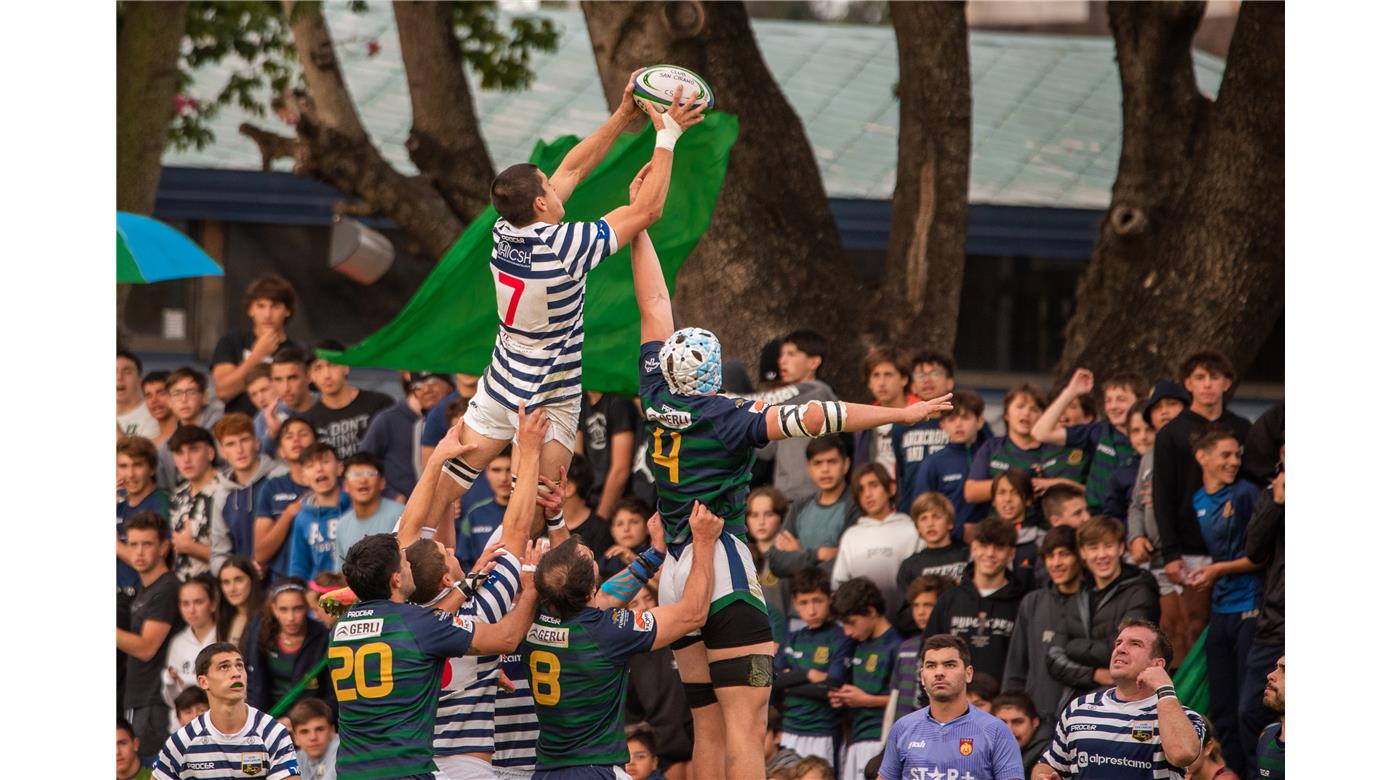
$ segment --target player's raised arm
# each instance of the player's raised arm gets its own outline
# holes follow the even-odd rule
[[[423,464],[422,474],[409,497],[399,523],[397,534],[401,548],[406,548],[419,539],[421,531],[431,518],[437,517],[433,511],[434,499],[441,476],[440,472],[443,466],[449,459],[461,456],[476,446],[459,443],[463,423],[460,421],[452,427],[435,448],[427,463]]]
[[[654,513],[646,524],[651,538],[651,547],[636,557],[628,567],[615,575],[601,585],[595,606],[600,609],[617,608],[625,608],[639,592],[644,584],[653,577],[663,564],[666,549],[663,526],[659,513]]]
[[[576,186],[594,170],[626,127],[642,115],[633,98],[633,87],[636,76],[644,69],[638,69],[629,76],[617,108],[600,127],[573,147],[567,154],[549,180],[561,202],[567,202]]]
[[[674,329],[671,302],[658,256],[646,230],[641,230],[634,240],[631,258],[635,291],[640,317],[641,342],[663,341],[669,337]],[[635,188],[648,173],[649,166],[640,173],[634,183]]]
[[[520,402],[518,408],[520,422],[517,437],[519,455],[514,488],[510,496],[503,518],[501,540],[508,551],[517,556],[522,555],[534,516],[539,481],[541,454],[549,423],[543,408],[539,408],[526,415],[524,402]]]
[[[901,423],[910,425],[930,419],[934,415],[952,410],[951,392],[940,397],[911,404],[899,409],[836,401],[832,402],[810,401],[801,405],[794,404],[771,406],[764,411],[769,440],[788,438],[815,438],[832,433],[861,431],[892,423]]]
[[[646,110],[656,129],[656,144],[650,164],[650,170],[633,201],[608,213],[604,218],[612,230],[619,248],[628,243],[641,231],[658,221],[662,215],[670,181],[675,143],[686,129],[702,120],[705,103],[699,100],[699,92],[682,103],[683,89],[677,89],[667,110],[662,112],[647,103]]]
[[[697,501],[693,506],[689,523],[692,534],[692,566],[680,600],[674,604],[662,605],[651,610],[657,625],[652,649],[667,646],[704,624],[707,618],[714,585],[714,549],[724,525],[723,520]]]

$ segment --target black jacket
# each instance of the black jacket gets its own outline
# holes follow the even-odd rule
[[[1153,508],[1160,537],[1160,546],[1164,561],[1169,563],[1180,558],[1183,554],[1208,555],[1192,505],[1192,497],[1202,485],[1201,471],[1190,444],[1190,436],[1211,421],[1187,408],[1158,432],[1154,446],[1154,471],[1152,485]],[[1245,441],[1250,428],[1250,421],[1225,409],[1218,421],[1230,425],[1241,444]]]
[[[1241,474],[1262,489],[1266,488],[1279,469],[1279,451],[1284,441],[1284,406],[1281,402],[1263,413],[1252,425],[1245,440],[1241,442],[1243,447]]]
[[[1263,595],[1254,641],[1261,644],[1284,645],[1284,537],[1284,507],[1274,502],[1272,491],[1263,490],[1246,529],[1245,552],[1250,561],[1264,566],[1263,581]]]
[[[974,567],[970,564],[965,570],[962,583],[939,597],[923,634],[924,640],[936,634],[949,633],[960,636],[969,643],[973,669],[985,672],[1001,681],[1011,643],[1011,638],[1021,600],[1030,589],[1025,579],[1008,573],[1008,584],[987,596],[982,596],[972,581]]]
[[[1071,689],[1068,698],[1097,689],[1092,676],[1096,669],[1108,667],[1120,622],[1127,617],[1147,618],[1155,622],[1160,619],[1160,593],[1155,577],[1147,571],[1130,564],[1123,564],[1123,570],[1119,577],[1101,589],[1089,587],[1079,590],[1067,606],[1061,624],[1056,630],[1055,643],[1047,652],[1047,664],[1050,675]]]
[[[245,633],[243,652],[245,660],[247,680],[247,700],[250,705],[266,713],[277,702],[272,696],[273,682],[263,653],[258,650],[258,640],[261,629],[261,614],[250,619]],[[306,636],[293,664],[293,686],[307,675],[317,664],[326,659],[329,641],[329,631],[319,622],[309,617],[306,621]],[[325,665],[297,699],[313,696],[326,702],[334,715],[337,711],[337,704],[330,673],[329,665]]]
[[[684,690],[678,674],[674,656],[669,646],[647,653],[636,654],[630,658],[625,703],[624,716],[626,725],[644,721],[651,725],[655,734],[656,748],[658,755],[674,760],[682,760],[691,755],[693,744],[693,717],[684,697]]]

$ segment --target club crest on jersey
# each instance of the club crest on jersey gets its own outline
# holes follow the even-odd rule
[[[1067,461],[1069,465],[1078,465],[1082,462],[1084,454],[1082,449],[1074,449],[1067,455]]]
[[[1233,517],[1235,513],[1233,507],[1232,501],[1226,501],[1222,509],[1222,517],[1227,518]]]
[[[813,654],[813,662],[817,664],[826,664],[829,660],[829,648],[824,645],[816,648]]]
[[[653,358],[649,358],[644,361],[643,368],[648,373],[660,371],[660,363],[658,359]]]
[[[258,754],[244,753],[241,757],[240,770],[243,775],[250,776],[257,776],[263,774],[264,764],[262,756]]]
[[[866,673],[874,673],[877,667],[880,655],[872,653],[866,660],[864,665]]]
[[[963,756],[969,756],[973,751],[973,738],[961,738],[959,741],[959,753]]]
[[[1150,720],[1135,720],[1130,722],[1130,735],[1135,741],[1142,742],[1147,742],[1151,740],[1155,733],[1155,723]]]

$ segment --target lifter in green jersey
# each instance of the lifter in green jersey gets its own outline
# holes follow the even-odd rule
[[[763,751],[775,648],[759,581],[747,548],[744,510],[756,449],[772,440],[859,431],[891,423],[915,424],[952,409],[951,394],[895,409],[835,401],[777,406],[719,394],[721,370],[719,343],[713,333],[694,327],[675,332],[669,296],[657,254],[645,230],[633,239],[632,270],[641,323],[640,387],[650,446],[649,458],[668,547],[658,594],[663,605],[677,600],[680,587],[703,553],[690,544],[689,507],[698,500],[724,519],[726,528],[714,550],[715,585],[706,626],[672,645],[694,722],[693,775],[706,778],[751,778],[764,776]],[[649,171],[644,167],[631,186],[634,199]]]

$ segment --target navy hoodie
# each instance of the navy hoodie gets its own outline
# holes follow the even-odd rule
[[[423,417],[410,406],[408,400],[404,399],[375,416],[361,443],[361,450],[379,457],[384,465],[384,476],[390,490],[405,497],[410,495],[418,479],[417,461],[421,459],[421,437]]]

